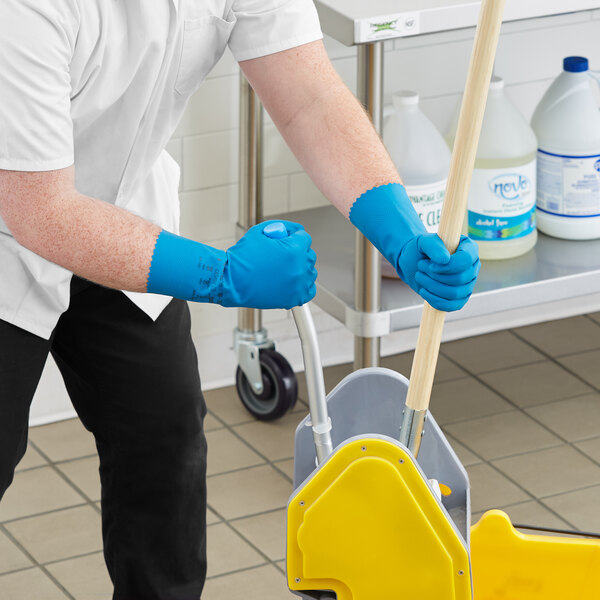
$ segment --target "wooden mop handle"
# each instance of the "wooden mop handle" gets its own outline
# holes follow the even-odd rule
[[[505,0],[483,0],[479,18],[459,120],[438,234],[452,254],[459,243],[477,149],[500,31]],[[428,409],[442,335],[445,313],[437,310],[425,302],[412,368],[406,406],[419,411]]]

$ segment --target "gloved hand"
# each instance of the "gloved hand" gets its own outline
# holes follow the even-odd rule
[[[287,221],[267,221],[253,227],[233,246],[227,250],[227,262],[223,278],[223,306],[242,306],[256,308],[290,308],[304,304],[312,299],[316,293],[315,281],[318,273],[315,268],[316,254],[311,248],[311,237],[300,224]],[[287,235],[275,238],[264,231],[267,225],[282,223],[287,231]]]
[[[371,189],[356,200],[350,211],[350,220],[375,246],[396,269],[399,275],[407,284],[437,310],[452,311],[461,309],[471,295],[480,267],[477,244],[463,235],[455,253],[451,256],[437,234],[429,234],[414,210],[404,187],[399,184],[389,184]]]
[[[157,240],[148,277],[147,291],[193,301],[219,304],[228,307],[244,307],[264,309],[277,308],[289,308],[309,302],[316,293],[316,253],[310,248],[312,240],[301,225],[286,221],[276,221],[285,225],[285,237],[274,239],[263,232],[266,226],[276,222],[270,221],[252,227],[237,243],[226,251],[220,250],[162,230]]]

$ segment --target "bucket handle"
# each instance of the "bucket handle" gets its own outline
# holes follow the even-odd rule
[[[331,435],[332,424],[328,413],[323,372],[316,330],[308,303],[291,309],[296,323],[301,343],[304,362],[309,404],[310,416],[318,464],[325,460],[333,451]]]

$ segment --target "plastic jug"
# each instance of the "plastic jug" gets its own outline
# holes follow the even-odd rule
[[[402,91],[393,96],[393,113],[386,119],[383,130],[383,139],[393,161],[401,176],[412,203],[428,232],[437,232],[444,198],[451,156],[450,152],[442,136],[433,124],[419,108],[419,95],[412,91]],[[384,276],[396,276],[395,271],[384,259],[382,270]]]
[[[526,253],[535,245],[537,238],[535,211],[536,193],[536,160],[537,142],[533,131],[523,116],[507,97],[504,90],[504,80],[495,75],[491,82],[469,195],[466,232],[479,246],[480,257],[487,260],[512,258]],[[457,110],[448,137],[448,144],[453,145],[457,127],[459,111]]]
[[[550,86],[537,107],[532,120],[532,126],[539,140],[537,209],[538,225],[540,230],[554,237],[577,240],[600,238],[600,114],[597,100],[594,93],[592,77],[599,77],[589,71],[587,58],[571,56],[564,59],[564,70]]]

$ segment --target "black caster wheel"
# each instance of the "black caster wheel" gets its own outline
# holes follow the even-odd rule
[[[276,419],[282,416],[295,405],[298,394],[298,388],[296,376],[286,359],[273,349],[261,349],[259,356],[263,385],[263,391],[260,395],[255,393],[242,370],[238,366],[236,374],[236,386],[239,397],[248,411],[258,419],[268,421]]]

